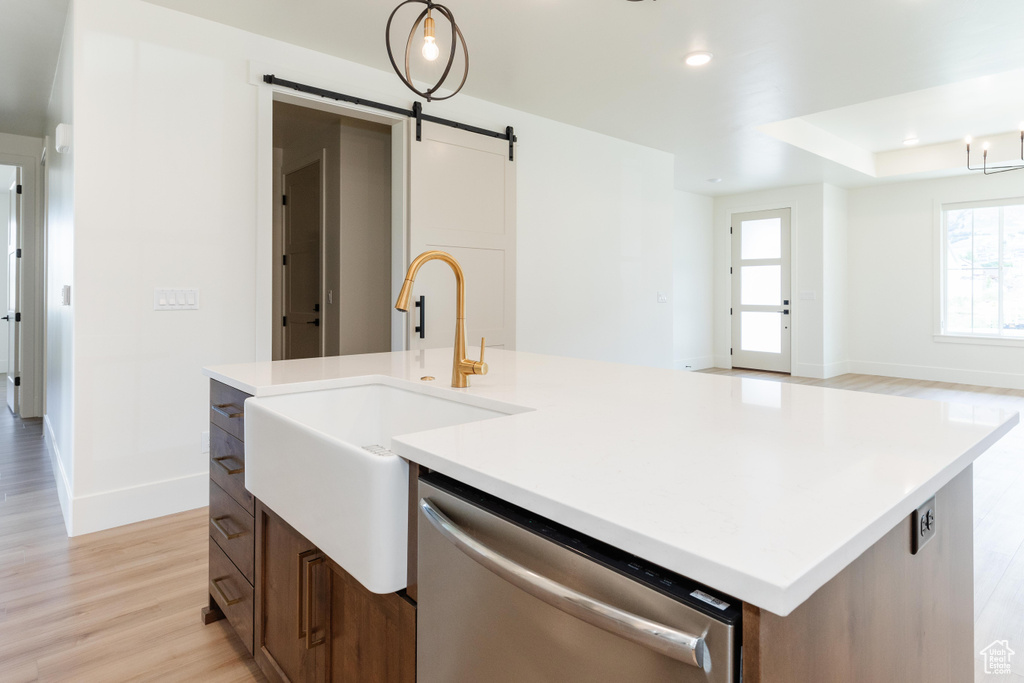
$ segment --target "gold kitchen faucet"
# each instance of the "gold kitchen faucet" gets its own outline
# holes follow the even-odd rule
[[[443,251],[433,250],[424,252],[412,261],[409,267],[395,306],[398,311],[407,312],[415,278],[420,268],[427,262],[433,260],[440,260],[448,264],[453,270],[456,280],[456,322],[452,382],[452,386],[458,388],[469,387],[468,375],[487,375],[488,367],[484,360],[484,338],[481,338],[480,360],[476,361],[466,358],[465,308],[465,279],[461,266],[452,255]]]

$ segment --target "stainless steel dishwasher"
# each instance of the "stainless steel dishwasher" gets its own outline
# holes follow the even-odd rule
[[[417,683],[684,683],[697,682],[734,683],[740,681],[741,604],[736,600],[437,473],[422,475],[419,482]]]

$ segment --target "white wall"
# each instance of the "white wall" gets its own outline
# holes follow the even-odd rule
[[[936,341],[932,335],[938,331],[938,282],[939,210],[942,203],[1024,197],[1023,174],[1010,173],[988,176],[977,174],[952,178],[883,185],[849,191],[849,322],[850,368],[853,372],[1024,389],[1024,347],[995,346],[977,343],[961,344]]]
[[[849,349],[847,320],[848,316],[848,191],[825,183],[823,187],[822,301],[823,311],[823,362],[822,377],[831,377],[848,372]]]
[[[672,247],[673,219],[673,156],[536,117],[508,112],[520,141],[517,150],[517,350],[672,368],[673,313],[671,304],[658,304],[658,291],[671,295],[673,279]]]
[[[713,326],[714,255],[713,200],[709,197],[676,190],[673,232],[673,261],[674,279],[672,296],[674,315],[674,365],[676,369],[698,370],[714,366]]]
[[[256,337],[266,324],[255,315],[257,186],[270,180],[256,178],[257,84],[249,83],[250,68],[288,78],[404,106],[411,103],[396,76],[134,0],[95,0],[75,4],[74,316],[74,440],[73,533],[81,533],[206,504],[207,458],[199,449],[200,432],[207,429],[207,384],[201,366],[257,359]],[[460,95],[451,102],[426,105],[431,113],[491,128],[514,125],[519,138],[518,202],[519,270],[517,330],[518,348],[664,366],[672,364],[672,308],[656,303],[656,292],[672,288],[672,156]],[[153,287],[199,287],[202,309],[163,314],[152,311]]]
[[[55,129],[59,122],[74,126],[73,105],[75,64],[73,30],[76,3],[71,3],[48,107],[46,126],[48,137],[46,172],[48,188],[47,225],[47,280],[45,305],[46,325],[46,387],[45,432],[62,509],[70,533],[72,527],[71,506],[74,470],[74,343],[75,305],[78,294],[74,287],[74,260],[75,229],[74,210],[75,178],[75,146],[68,152],[57,154],[54,144]],[[62,286],[72,286],[71,306],[61,306]]]

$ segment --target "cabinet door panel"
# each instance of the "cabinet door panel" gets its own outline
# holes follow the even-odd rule
[[[334,562],[328,561],[331,597],[330,673],[329,679],[333,683],[415,683],[415,604],[397,594],[378,595],[370,592]]]
[[[314,562],[322,557],[316,547],[263,504],[257,500],[256,515],[257,546],[256,661],[270,679],[293,682],[321,680],[326,659],[324,640],[326,629],[323,564]],[[312,629],[307,639],[307,630]]]

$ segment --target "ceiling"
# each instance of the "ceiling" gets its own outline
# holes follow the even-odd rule
[[[1022,69],[1024,53],[1019,27],[1024,24],[1024,3],[1019,0],[860,0],[857,4],[835,0],[669,0],[507,0],[501,3],[446,0],[459,22],[472,54],[472,70],[463,93],[676,154],[676,187],[706,194],[722,194],[802,183],[830,182],[849,187],[911,176],[904,173],[881,176],[764,132],[766,125],[803,117],[832,129],[866,154],[900,146],[905,130],[915,129],[923,144],[964,127],[983,132],[1011,131],[1024,116],[1024,99],[997,95],[960,104],[954,123],[944,110],[894,99],[893,113],[839,115],[845,108]],[[384,25],[397,0],[147,0],[161,5],[385,70],[390,70],[383,39]],[[714,52],[714,61],[702,68],[686,67],[681,58],[698,48]],[[0,0],[3,6],[21,6],[21,16],[32,7],[64,4],[67,0]],[[443,43],[444,29],[438,22],[438,42]],[[0,59],[11,52],[3,40]]]
[[[35,137],[43,137],[46,109],[56,68],[69,0],[0,0],[0,132]]]

